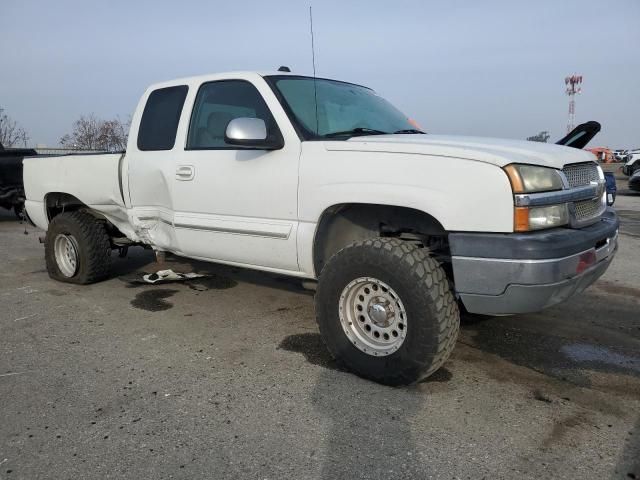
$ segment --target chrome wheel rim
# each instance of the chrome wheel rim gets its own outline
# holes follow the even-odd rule
[[[74,237],[70,235],[60,234],[54,239],[54,252],[57,265],[62,275],[69,278],[74,276],[78,267],[78,246]]]
[[[390,286],[379,280],[371,277],[360,277],[347,285],[343,290],[339,300],[339,316],[342,327],[346,335],[354,346],[364,353],[374,356],[383,356],[391,354],[398,350],[405,340],[407,328],[407,317],[406,310],[399,296]]]

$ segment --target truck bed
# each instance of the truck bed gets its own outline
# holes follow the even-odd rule
[[[98,154],[72,154],[60,156],[36,157],[26,157],[23,162],[26,198],[25,205],[30,218],[38,227],[46,229],[48,224],[45,205],[47,194],[62,192],[73,196],[85,204],[100,212],[110,215],[122,212],[125,207],[121,182],[120,168],[124,153],[102,153]]]

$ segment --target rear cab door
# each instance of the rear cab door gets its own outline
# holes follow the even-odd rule
[[[129,205],[129,221],[134,227],[136,235],[143,241],[160,250],[175,251],[177,243],[173,221],[174,212],[173,199],[173,190],[175,171],[176,152],[181,148],[176,141],[177,134],[189,88],[186,84],[152,86],[142,97],[134,115],[122,171],[129,174],[123,178],[123,188],[125,199]]]

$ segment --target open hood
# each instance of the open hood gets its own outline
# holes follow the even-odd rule
[[[570,132],[563,138],[556,142],[556,144],[579,149],[583,149],[590,141],[601,129],[601,125],[595,121],[590,121],[579,125]]]

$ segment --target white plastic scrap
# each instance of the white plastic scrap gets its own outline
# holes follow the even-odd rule
[[[155,273],[143,275],[143,280],[147,283],[153,284],[163,282],[170,282],[188,280],[192,279],[197,278],[205,277],[205,275],[194,273],[177,273],[170,269],[166,270],[161,270]]]

